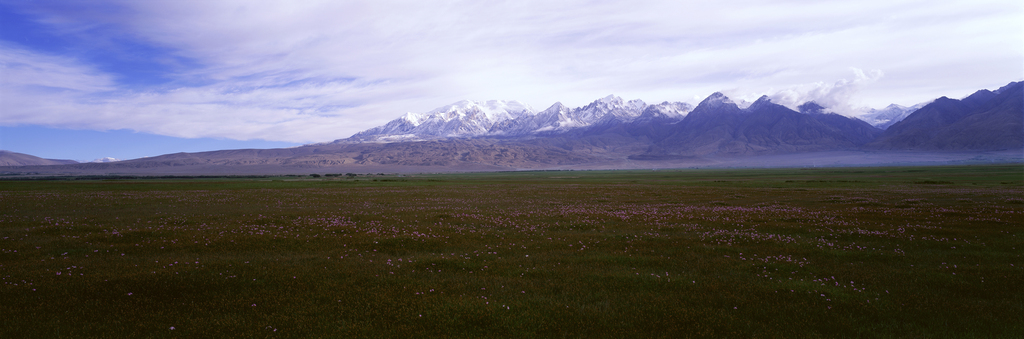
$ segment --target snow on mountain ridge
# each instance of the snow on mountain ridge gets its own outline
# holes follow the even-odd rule
[[[559,102],[540,112],[536,112],[529,106],[516,101],[493,100],[482,102],[464,100],[423,113],[408,113],[384,125],[360,132],[352,136],[349,140],[360,141],[410,140],[455,137],[498,136],[520,136],[548,132],[562,131],[599,124],[620,122],[627,123],[640,117],[648,105],[641,100],[625,101],[616,95],[609,95],[582,107],[569,109]],[[688,110],[688,105],[684,107],[676,105],[665,110],[664,117],[676,117]]]
[[[624,102],[622,98],[610,94],[609,96],[595,101],[583,107],[575,109],[568,113],[568,118],[573,121],[576,125],[583,126],[588,126],[597,123],[615,120],[627,122],[639,116],[646,104],[641,100],[637,99]]]
[[[914,105],[909,107],[895,104],[891,104],[883,109],[868,109],[865,114],[863,114],[857,118],[862,120],[878,128],[885,129],[898,122],[901,121],[914,112],[932,102],[930,101]]]
[[[535,114],[533,108],[517,101],[491,100],[482,102],[463,100],[423,113],[408,113],[384,125],[354,134],[350,139],[365,141],[390,141],[413,140],[427,138],[462,136],[474,136],[487,134],[495,124],[525,116],[531,116]]]
[[[622,98],[611,94],[598,100],[594,102],[597,102],[613,105],[622,105]]]
[[[896,104],[891,104],[882,109],[876,109],[864,107],[854,112],[839,113],[834,109],[822,106],[814,101],[807,101],[797,107],[797,111],[807,114],[820,114],[833,113],[861,120],[877,128],[886,129],[890,126],[902,120],[917,110],[931,102],[931,101],[917,104],[909,107]]]
[[[436,138],[493,136],[514,137],[563,132],[575,129],[606,124],[647,122],[656,119],[678,122],[694,111],[713,112],[724,106],[732,106],[740,112],[750,112],[761,106],[772,103],[768,96],[763,96],[752,102],[742,100],[738,103],[720,92],[714,92],[695,107],[683,102],[665,102],[651,106],[639,99],[626,101],[616,95],[609,95],[598,99],[582,107],[570,108],[557,102],[543,111],[536,111],[531,107],[516,101],[493,100],[482,102],[464,100],[423,113],[408,113],[384,125],[360,132],[345,140],[383,142],[436,139]],[[883,129],[900,120],[927,103],[908,107],[893,104],[881,110],[872,109],[859,118],[870,124]],[[833,111],[812,102],[807,102],[797,108],[800,112],[824,114]]]
[[[103,157],[105,158],[99,158],[89,162],[92,163],[106,163],[122,161],[121,159],[117,159],[112,157]]]
[[[467,100],[463,100],[458,102],[435,109],[422,115],[421,121],[437,117],[448,121],[459,118],[465,118],[468,114],[475,113],[482,113],[485,118],[490,121],[495,122],[508,119],[515,118],[524,113],[533,114],[533,108],[517,101],[491,100],[482,103]]]
[[[679,121],[683,119],[693,108],[690,104],[679,102],[671,102],[666,101],[659,104],[649,105],[644,108],[639,117],[634,120],[634,122],[648,121],[656,119],[664,120]]]
[[[721,92],[714,92],[700,103],[699,102],[698,107],[701,106],[716,107],[721,105],[732,104],[737,104]]]
[[[418,126],[426,116],[420,114],[409,112],[399,118],[403,120],[404,120],[411,124],[415,126]]]

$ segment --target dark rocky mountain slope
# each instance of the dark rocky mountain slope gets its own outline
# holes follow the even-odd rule
[[[861,121],[834,114],[811,113],[802,114],[781,105],[771,103],[767,97],[762,97],[746,109],[742,109],[721,93],[716,93],[703,101],[684,119],[673,126],[673,134],[655,143],[647,153],[649,157],[660,156],[728,155],[732,156],[791,153],[851,149],[869,142],[882,131]]]
[[[879,138],[864,146],[868,149],[883,150],[914,150],[931,151],[992,150],[1024,148],[1024,82],[1014,82],[996,91],[981,90],[961,100],[942,97],[916,111],[903,120],[891,126]]]

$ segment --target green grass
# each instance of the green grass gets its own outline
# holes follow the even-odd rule
[[[556,337],[1014,337],[1024,332],[1024,262],[1019,255],[1024,247],[1024,165],[991,166],[647,171],[567,171],[305,178],[240,178],[0,181],[0,337]]]

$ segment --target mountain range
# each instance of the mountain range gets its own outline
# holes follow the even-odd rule
[[[2,150],[0,150],[0,166],[34,166],[57,165],[75,164],[79,162],[70,160],[46,159],[26,154]]]
[[[1024,115],[1021,110],[1024,105],[1024,82],[1014,82],[994,91],[980,90],[963,99],[959,100],[941,97],[917,110],[900,121],[895,123],[876,139],[864,146],[869,149],[886,150],[971,150],[1016,149],[1024,147]]]
[[[806,102],[794,109],[774,103],[765,95],[749,105],[737,103],[721,93],[714,93],[695,106],[680,102],[654,104],[608,96],[574,109],[557,102],[541,112],[516,101],[459,102],[424,113],[409,113],[383,125],[335,141],[286,149],[234,150],[176,154],[106,163],[68,164],[44,163],[37,160],[17,162],[11,152],[0,153],[0,166],[34,165],[33,170],[91,171],[95,173],[183,171],[193,167],[196,171],[243,172],[317,168],[346,168],[460,170],[488,170],[566,168],[629,168],[674,167],[720,163],[743,164],[746,159],[799,155],[803,160],[830,152],[856,154],[906,152],[976,152],[1024,150],[1024,82],[1014,82],[994,91],[981,90],[963,99],[938,98],[930,102],[909,107],[891,105],[863,116],[864,120],[836,114],[814,102]]]
[[[651,124],[673,124],[682,121],[695,107],[683,102],[665,102],[658,104],[648,104],[640,100],[623,101],[620,97],[609,95],[583,107],[569,108],[558,102],[543,111],[535,111],[529,106],[516,101],[493,100],[484,102],[461,101],[424,113],[408,113],[384,125],[360,132],[348,138],[335,140],[335,143],[356,142],[392,142],[433,140],[449,138],[515,138],[578,133],[585,129],[621,123],[634,125]],[[852,120],[859,120],[879,129],[884,130],[931,102],[927,102],[912,106],[890,105],[882,109],[869,109],[860,116]],[[728,101],[742,111],[749,111],[755,103],[766,104],[767,97],[763,97],[753,103],[743,101],[735,102],[720,93],[715,93],[709,99]],[[810,115],[822,115],[835,114],[812,101],[800,105],[796,111]],[[843,119],[833,116],[829,118],[819,118],[837,123]],[[775,112],[784,112],[775,108]]]
[[[503,101],[495,100],[483,102],[461,101],[422,114],[408,113],[384,125],[357,133],[350,138],[338,140],[334,142],[387,142],[426,140],[450,138],[497,137],[507,138],[540,135],[555,135],[583,128],[606,124],[640,122],[649,122],[655,120],[680,121],[692,108],[689,104],[678,102],[649,105],[640,100],[623,101],[620,97],[610,95],[583,107],[569,108],[558,102],[543,111],[537,112],[527,105],[514,101]]]
[[[545,144],[571,150],[590,147],[587,153],[593,153],[596,149],[634,149],[642,145],[645,150],[628,155],[634,159],[650,159],[695,156],[779,154],[858,149],[871,150],[988,150],[1021,148],[1021,82],[1014,82],[995,91],[981,90],[961,100],[943,98],[909,107],[893,104],[881,110],[871,110],[860,119],[835,114],[814,102],[805,102],[795,110],[774,103],[765,95],[744,108],[721,93],[714,93],[695,107],[680,102],[649,105],[640,100],[625,101],[615,96],[608,96],[581,107],[569,108],[558,102],[539,113],[516,101],[490,101],[483,103],[463,101],[421,114],[409,113],[383,126],[360,132],[349,138],[336,140],[333,144],[460,139],[513,139],[535,144]]]

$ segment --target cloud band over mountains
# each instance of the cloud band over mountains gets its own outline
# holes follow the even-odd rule
[[[909,105],[944,95],[968,94],[978,88],[993,88],[1021,77],[1024,48],[1019,42],[1024,5],[1017,1],[950,2],[900,1],[843,2],[797,1],[760,2],[756,1],[591,1],[443,2],[345,1],[262,2],[240,1],[96,1],[87,3],[2,1],[0,126],[36,125],[72,129],[104,130],[125,129],[170,136],[313,142],[333,140],[387,122],[406,112],[422,112],[459,100],[513,99],[541,108],[558,101],[573,107],[610,94],[652,102],[691,101],[721,90],[739,99],[767,94],[783,105],[812,100],[844,113],[861,106],[883,107],[891,103]]]

